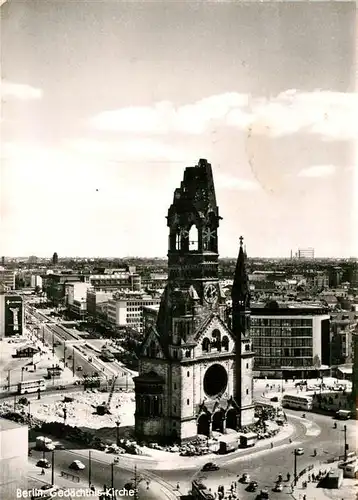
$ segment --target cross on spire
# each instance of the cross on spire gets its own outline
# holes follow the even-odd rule
[[[240,247],[244,246],[243,245],[243,240],[244,240],[243,236],[240,236],[239,240],[240,242]]]

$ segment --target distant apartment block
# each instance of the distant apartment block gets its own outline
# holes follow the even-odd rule
[[[1,284],[5,287],[10,290],[14,290],[15,288],[15,273],[13,270],[7,269],[3,267],[0,267],[0,284]]]
[[[330,361],[330,317],[326,309],[310,307],[280,306],[275,303],[267,307],[251,307],[251,333],[253,341],[253,348],[255,352],[254,365],[255,370],[260,372],[260,376],[292,378],[293,375],[299,377],[306,377],[315,373],[320,369],[328,368]]]
[[[112,325],[120,327],[130,327],[140,332],[143,332],[143,307],[146,306],[160,305],[160,298],[153,298],[152,296],[138,292],[126,292],[121,293],[116,293],[112,299],[108,301],[107,310],[108,320]]]
[[[117,272],[113,272],[112,274],[98,274],[90,275],[89,282],[95,290],[99,290],[108,291],[108,292],[121,290],[140,291],[141,289],[141,278],[139,274],[128,271],[121,271]]]
[[[94,318],[98,316],[103,316],[103,306],[108,303],[109,300],[113,298],[113,292],[100,290],[96,290],[91,286],[87,291],[87,314]]]
[[[42,289],[43,285],[43,281],[41,276],[37,275],[31,275],[31,288],[35,288]]]
[[[314,258],[314,248],[311,247],[309,248],[298,249],[297,254],[297,258],[300,259],[306,259],[313,260]]]

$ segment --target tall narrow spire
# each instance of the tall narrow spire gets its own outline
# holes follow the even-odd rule
[[[239,239],[240,245],[239,253],[237,261],[231,295],[233,302],[237,303],[242,306],[248,306],[250,298],[248,277],[246,270],[246,247],[244,251],[243,242],[243,238],[241,235]]]

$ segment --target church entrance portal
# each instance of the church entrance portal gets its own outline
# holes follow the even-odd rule
[[[204,379],[204,390],[207,396],[212,397],[220,396],[225,392],[228,382],[228,376],[226,370],[222,365],[218,364],[214,364],[208,368],[205,374]]]
[[[212,429],[213,431],[217,431],[222,433],[224,432],[224,428],[223,424],[224,420],[224,412],[222,411],[218,411],[213,415],[212,424]]]
[[[226,418],[226,428],[230,428],[236,430],[237,428],[237,412],[236,410],[232,408],[233,409],[228,410]]]
[[[209,436],[210,432],[210,418],[208,414],[204,413],[199,416],[199,417],[197,425],[197,433],[203,435]]]

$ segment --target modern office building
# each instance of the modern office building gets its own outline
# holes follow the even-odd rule
[[[298,249],[297,254],[298,259],[306,259],[313,260],[314,258],[314,248],[307,248],[303,249]]]
[[[5,267],[0,267],[0,284],[4,285],[8,290],[14,290],[15,288],[15,273],[14,271],[10,269],[6,269]]]
[[[132,292],[128,291],[126,292],[119,292],[114,294],[113,298],[108,301],[107,309],[108,321],[113,325],[119,327],[130,327],[140,332],[143,332],[143,307],[145,306],[160,305],[160,298],[155,298],[142,292]]]
[[[251,307],[251,333],[253,341],[253,349],[255,353],[255,359],[254,368],[261,376],[290,378],[294,376],[303,378],[329,368],[330,362],[330,316],[325,308],[302,306],[279,306],[277,302],[273,302],[264,307]]]
[[[100,306],[106,303],[113,298],[113,292],[106,291],[100,290],[96,290],[91,286],[87,291],[87,314],[95,318],[100,312],[100,316],[102,309]]]
[[[27,490],[28,454],[28,426],[20,425],[12,421],[0,418],[0,498],[4,500],[12,500],[17,498],[16,489]]]

